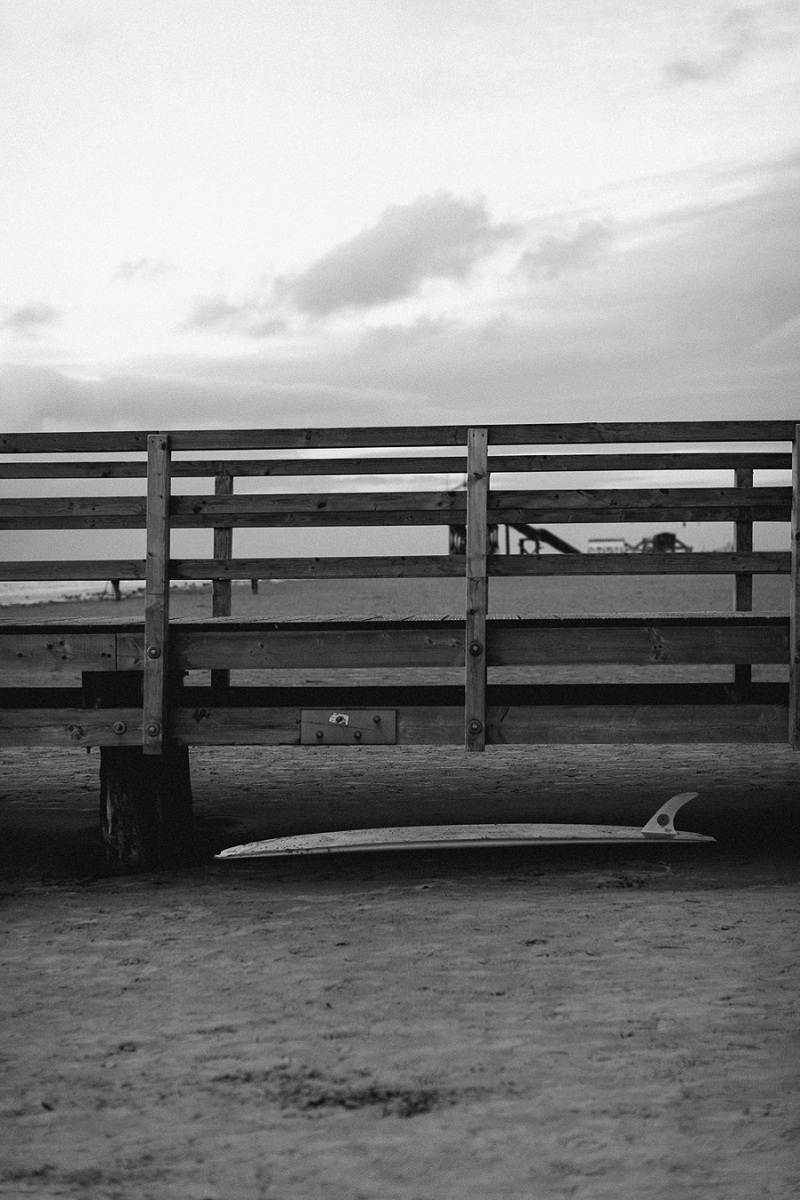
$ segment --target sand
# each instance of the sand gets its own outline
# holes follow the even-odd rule
[[[0,749],[0,888],[3,894],[3,1078],[0,1099],[0,1196],[97,1200],[385,1200],[576,1197],[580,1200],[744,1200],[800,1194],[797,947],[799,757],[781,746],[505,747],[467,757],[457,749],[323,750],[227,748],[192,751],[198,835],[196,864],[177,871],[118,877],[104,868],[97,839],[98,752]],[[212,862],[213,850],[254,838],[346,824],[506,820],[644,822],[671,793],[698,790],[677,824],[717,837],[714,845],[398,853],[227,866]],[[237,588],[237,603],[278,610],[287,585],[265,585],[257,598]],[[186,593],[174,607],[207,604],[208,595]]]

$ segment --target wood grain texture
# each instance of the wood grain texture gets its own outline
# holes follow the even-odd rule
[[[735,421],[552,423],[491,425],[489,429],[489,445],[536,445],[607,444],[722,441],[727,442],[792,441],[795,423],[791,420]],[[167,431],[174,451],[299,449],[398,446],[466,446],[468,427],[462,425],[353,428]],[[132,431],[58,433],[0,433],[0,453],[121,453],[146,450],[148,432]]]
[[[160,754],[164,746],[166,711],[166,681],[168,670],[169,636],[170,468],[170,440],[164,435],[156,434],[149,437],[148,448],[147,536],[144,629],[144,692],[142,742],[144,753]]]
[[[470,429],[468,440],[467,508],[466,523],[466,605],[465,636],[465,749],[478,753],[485,748],[487,659],[486,652],[486,626],[488,602],[487,552],[488,544],[487,510],[488,490],[488,437],[486,429]]]
[[[789,574],[791,570],[791,555],[789,551],[762,551],[745,554],[722,552],[595,554],[563,555],[546,553],[539,556],[529,555],[524,556],[504,555],[490,557],[488,564],[489,575],[498,577],[537,576],[708,575],[731,575],[743,570],[753,574]]]
[[[793,500],[791,529],[792,561],[790,603],[790,688],[789,711],[789,742],[795,750],[800,749],[800,423],[795,428],[795,438],[793,446]]]
[[[732,470],[738,468],[791,470],[791,453],[743,450],[738,452],[595,453],[559,454],[491,454],[489,461],[489,472],[624,471]],[[235,477],[281,477],[407,474],[466,474],[466,459],[463,455],[413,457],[397,455],[392,457],[255,459],[214,459],[177,460],[172,463],[172,477],[214,477],[223,473]],[[146,461],[56,461],[43,462],[0,462],[0,479],[53,479],[84,478],[91,479],[146,478]]]

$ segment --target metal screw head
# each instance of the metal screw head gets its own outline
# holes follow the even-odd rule
[[[373,722],[377,725],[381,723],[381,718],[379,714],[375,714],[374,716],[373,714]]]
[[[362,736],[362,731],[358,729],[354,730],[354,737],[356,740],[360,740]]]
[[[149,646],[146,652],[148,658],[154,660],[158,659],[161,655],[161,651],[160,647],[156,646]]]
[[[161,731],[161,726],[157,723],[153,722],[146,726],[146,733],[148,737],[153,738],[158,737]]]
[[[660,813],[657,819],[658,824],[662,826],[666,826],[669,822],[669,816],[665,813]]]
[[[322,740],[324,735],[322,731],[321,730],[317,730],[315,735],[318,740]]]
[[[480,655],[482,651],[482,646],[480,642],[476,640],[477,641],[472,641],[469,645],[469,653],[474,656]]]
[[[113,723],[112,727],[113,733],[120,735],[125,733],[127,728],[125,722],[117,720]]]
[[[469,728],[470,732],[474,733],[478,733],[483,729],[482,723],[476,719],[469,722]]]

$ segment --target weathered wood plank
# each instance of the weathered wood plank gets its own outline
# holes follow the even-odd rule
[[[489,460],[489,472],[531,472],[633,470],[652,471],[752,469],[791,469],[791,453],[744,451],[735,452],[595,453],[561,454],[493,454]],[[234,477],[267,477],[411,474],[466,474],[466,458],[459,456],[328,458],[177,460],[172,463],[172,477],[213,477],[224,474]],[[146,461],[96,461],[0,462],[0,479],[49,479],[85,478],[90,479],[146,478]]]
[[[753,587],[753,574],[748,572],[740,572],[735,575],[733,600],[735,611],[752,611]],[[735,551],[742,556],[753,553],[753,519],[740,516],[735,523]],[[735,487],[740,490],[753,490],[754,474],[752,467],[738,467],[734,473]],[[734,669],[734,678],[736,686],[741,690],[749,686],[752,681],[752,670],[749,663],[737,663]]]
[[[726,520],[790,520],[791,487],[761,487],[752,489],[718,488],[682,489],[572,489],[489,493],[488,521],[494,524],[607,521]],[[172,498],[172,527],[293,527],[342,525],[465,524],[466,498],[463,492],[342,493],[227,496],[190,495]],[[135,528],[146,526],[146,504],[142,497],[0,498],[0,529],[87,528]]]
[[[787,709],[777,705],[686,705],[676,706],[586,706],[520,707],[489,711],[488,744],[616,744],[785,743],[787,730]]]
[[[420,556],[393,556],[309,558],[235,559],[226,560],[180,559],[171,561],[170,571],[172,579],[204,579],[218,577],[232,579],[372,578],[457,577],[465,575],[465,556],[450,556],[424,555]],[[787,552],[787,574],[789,569]]]
[[[212,582],[212,616],[217,617],[230,617],[232,609],[232,587],[230,575],[223,573],[214,576]],[[233,551],[233,528],[229,527],[213,528],[213,553],[215,560],[225,562],[231,558]],[[220,474],[215,477],[215,495],[232,495],[234,488],[233,476],[227,474]],[[230,685],[230,673],[226,670],[217,670],[212,672],[212,684],[215,688],[226,687]]]
[[[468,751],[481,752],[485,746],[487,657],[486,652],[486,625],[488,602],[487,550],[488,546],[487,510],[488,488],[488,437],[486,428],[469,429],[468,440],[467,511],[466,522],[466,610],[465,633],[465,747]]]
[[[699,575],[714,574],[729,575],[744,571],[754,574],[789,574],[791,570],[791,555],[789,551],[761,551],[745,554],[724,552],[595,554],[567,555],[552,554],[490,557],[488,564],[489,575],[503,577],[525,576],[638,575]]]
[[[173,664],[179,669],[278,669],[342,667],[398,667],[402,666],[459,667],[464,665],[464,641],[463,624],[459,623],[455,629],[425,629],[409,624],[406,628],[390,630],[337,630],[263,632],[254,634],[242,631],[192,631],[173,625],[171,651]],[[138,646],[131,640],[128,648],[134,651],[129,661],[129,669],[135,669]]]
[[[734,520],[740,517],[744,519],[788,520],[791,509],[791,488],[767,486],[747,489],[709,487],[705,488],[589,489],[566,488],[558,490],[492,491],[489,496],[489,521],[493,523],[545,520],[563,521],[592,519],[621,520],[664,519],[666,514],[691,513],[684,519]]]
[[[0,625],[0,670],[2,674],[23,671],[34,673],[60,674],[86,670],[110,672],[116,671],[116,639],[113,632],[87,633],[68,631],[53,634],[47,632],[5,633]]]
[[[711,441],[792,441],[795,422],[790,420],[504,424],[489,426],[489,444],[526,445],[604,443],[649,443]],[[466,446],[467,437],[466,425],[351,428],[168,431],[174,451],[299,449],[398,446]],[[147,432],[113,431],[61,433],[0,433],[0,453],[124,453],[146,449]]]
[[[48,497],[0,498],[0,529],[75,529],[141,528],[146,527],[146,499],[142,496],[103,497]]]
[[[790,688],[789,713],[789,742],[795,750],[800,750],[800,423],[795,428],[795,434],[793,448],[793,497],[791,530],[792,562],[790,604]]]
[[[534,744],[558,744],[785,743],[787,739],[788,718],[786,705],[612,705],[602,706],[489,706],[486,713],[487,745]],[[50,745],[58,747],[135,746],[140,742],[141,709],[88,710],[84,709],[30,709],[26,710],[0,710],[0,744],[5,746]],[[177,745],[300,745],[300,707],[209,707],[173,709],[170,714],[171,741]],[[397,708],[397,745],[459,745],[463,739],[463,708],[452,706],[402,706]]]
[[[169,632],[169,571],[170,533],[169,513],[170,497],[170,447],[167,435],[155,434],[148,439],[147,540],[144,628],[144,690],[142,743],[145,754],[159,754],[163,750],[165,737],[166,699],[166,681],[168,670]]]
[[[788,629],[782,627],[745,623],[738,626],[684,625],[662,625],[655,621],[647,627],[577,627],[529,629],[490,626],[487,633],[487,660],[489,666],[577,664],[612,664],[649,665],[763,663],[786,663],[789,649]]]
[[[127,579],[145,579],[145,560],[38,560],[34,561],[19,560],[0,562],[0,579],[17,582]]]

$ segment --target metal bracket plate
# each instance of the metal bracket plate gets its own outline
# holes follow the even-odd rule
[[[302,709],[301,714],[300,745],[395,745],[397,740],[397,710],[371,709]]]

